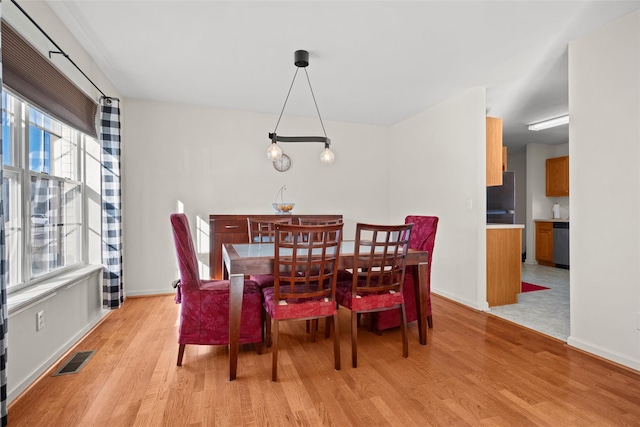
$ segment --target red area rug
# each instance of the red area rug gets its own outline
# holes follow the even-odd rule
[[[541,286],[525,282],[522,282],[521,291],[522,292],[531,292],[536,291],[550,289],[547,287]]]

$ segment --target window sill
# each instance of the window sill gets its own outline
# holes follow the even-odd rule
[[[70,288],[84,279],[92,275],[99,273],[102,269],[102,265],[86,265],[37,284],[12,293],[8,295],[7,300],[8,312],[9,316],[15,315],[29,308],[35,304],[43,301],[56,295],[58,290]]]

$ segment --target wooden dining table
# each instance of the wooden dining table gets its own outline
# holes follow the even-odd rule
[[[230,346],[230,381],[236,378],[239,343],[244,277],[249,275],[268,274],[274,274],[274,251],[275,247],[273,243],[224,243],[222,247],[223,266],[230,279],[230,307],[229,322],[230,332],[229,336]],[[428,271],[428,251],[409,249],[406,259],[407,269],[411,271],[414,278],[419,341],[423,345],[427,345],[427,297],[429,276]],[[342,241],[340,251],[338,268],[343,269],[349,269],[354,267],[354,241]]]

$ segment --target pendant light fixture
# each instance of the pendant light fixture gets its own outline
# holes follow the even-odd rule
[[[277,143],[282,142],[288,143],[295,142],[315,142],[324,143],[325,147],[321,154],[320,159],[322,163],[332,163],[334,159],[334,154],[330,149],[331,140],[327,136],[317,104],[306,68],[309,64],[309,52],[304,50],[297,50],[294,54],[294,64],[297,68],[295,73],[289,90],[275,128],[273,132],[268,134],[271,144],[267,151],[267,158],[272,161],[279,159],[282,155],[282,150]],[[292,88],[300,68],[304,69],[311,92],[315,107],[323,130],[324,136],[283,136],[277,135],[277,128],[285,109]]]

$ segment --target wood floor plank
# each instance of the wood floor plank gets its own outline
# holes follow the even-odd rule
[[[282,322],[277,382],[271,382],[271,348],[258,355],[253,346],[240,346],[237,381],[228,382],[228,350],[223,346],[187,346],[182,367],[176,367],[178,309],[171,296],[130,298],[81,341],[73,351],[96,350],[95,354],[78,374],[54,377],[49,375],[67,359],[61,359],[26,392],[8,406],[10,426],[60,425],[69,426],[288,426],[368,426],[372,425],[435,426],[445,425],[592,426],[640,425],[640,374],[573,349],[563,343],[485,313],[478,312],[434,295],[433,306],[435,321],[427,346],[419,345],[415,324],[409,327],[409,359],[401,357],[400,330],[390,330],[378,335],[361,326],[358,335],[358,368],[351,368],[350,313],[342,308],[339,313],[342,369],[336,372],[333,365],[333,341],[320,332],[312,343],[303,322]]]

